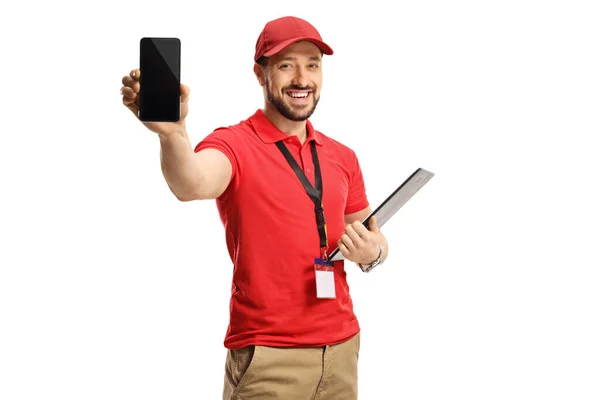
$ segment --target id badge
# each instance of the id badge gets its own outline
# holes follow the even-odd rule
[[[335,298],[335,286],[334,271],[333,262],[328,262],[320,258],[315,258],[314,261],[316,277],[317,298]]]

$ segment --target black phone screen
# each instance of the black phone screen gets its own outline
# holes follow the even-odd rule
[[[178,38],[141,38],[140,43],[140,73],[139,110],[139,118],[143,121],[154,121],[175,122],[180,120],[180,70],[181,44]]]

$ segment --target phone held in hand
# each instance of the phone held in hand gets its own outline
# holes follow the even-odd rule
[[[181,43],[178,38],[160,37],[145,37],[140,40],[140,74],[139,109],[139,117],[142,122],[176,122],[180,120],[180,106],[181,102],[180,83]]]

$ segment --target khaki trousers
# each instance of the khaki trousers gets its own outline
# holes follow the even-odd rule
[[[350,339],[340,344],[313,348],[289,348],[258,346],[249,346],[236,350],[228,350],[226,359],[223,400],[354,400],[358,399],[357,367],[360,344],[360,332]]]

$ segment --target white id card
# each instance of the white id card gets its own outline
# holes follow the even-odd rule
[[[321,258],[315,258],[314,262],[315,268],[316,278],[316,282],[317,298],[335,298],[335,282],[334,273],[333,262],[329,262],[325,261]]]

